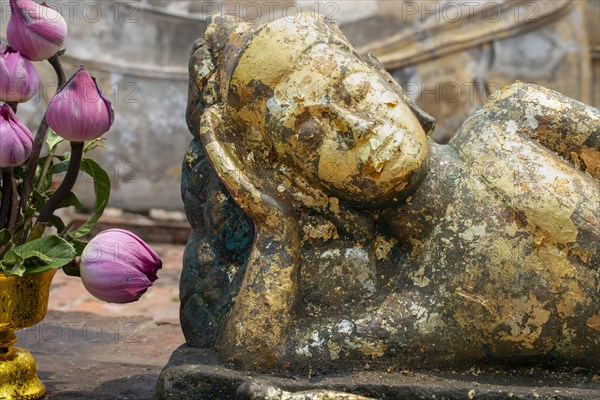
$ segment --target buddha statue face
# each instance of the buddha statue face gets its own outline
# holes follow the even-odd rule
[[[317,24],[323,35],[315,38],[303,38],[301,25],[278,22],[280,26],[268,27],[253,37],[238,66],[246,74],[241,77],[234,72],[232,82],[235,96],[230,96],[238,105],[243,98],[262,98],[251,106],[234,109],[232,114],[252,128],[258,127],[261,136],[274,151],[278,159],[319,187],[352,204],[369,207],[378,206],[403,199],[418,185],[427,168],[428,146],[425,132],[397,86],[390,83],[391,77],[357,55],[339,31],[328,32],[329,27],[321,20],[308,20],[309,24]],[[260,114],[260,118],[254,121],[248,120],[249,116]],[[272,54],[264,54],[260,48],[268,48]],[[329,37],[336,40],[322,40]]]
[[[427,138],[417,119],[399,95],[382,74],[347,50],[325,44],[320,44],[313,47],[306,56],[303,68],[285,77],[276,87],[267,104],[267,116],[266,133],[278,156],[285,160],[315,183],[323,186],[337,196],[356,203],[376,204],[396,200],[405,196],[419,179],[426,165],[428,154]]]

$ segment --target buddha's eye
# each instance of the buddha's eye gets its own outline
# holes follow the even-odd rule
[[[365,99],[372,90],[372,85],[370,81],[369,76],[362,73],[354,73],[344,78],[343,85],[345,90],[351,98],[355,101],[359,101]]]

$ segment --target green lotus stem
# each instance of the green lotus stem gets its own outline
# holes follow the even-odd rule
[[[14,231],[17,222],[19,198],[16,180],[14,178],[14,174],[11,174],[10,181],[9,179],[9,184],[12,188],[12,194],[8,225],[9,232]]]
[[[83,158],[84,142],[71,142],[71,156],[66,176],[61,184],[41,210],[36,225],[41,224],[47,224],[55,211],[61,202],[71,191],[77,179],[80,169],[82,158]]]
[[[12,186],[13,168],[3,168],[2,171],[2,187],[1,191],[2,195],[2,200],[0,208],[0,229],[4,228],[7,224],[9,216],[10,211],[10,207],[12,196]]]
[[[46,140],[48,131],[48,124],[46,120],[46,114],[44,114],[37,131],[34,141],[32,152],[27,163],[23,187],[18,209],[19,211],[24,210],[32,191],[39,158],[42,148]],[[54,69],[57,76],[57,91],[63,86],[66,80],[65,73],[59,58],[65,51],[65,48],[55,54],[53,57],[48,60]],[[28,234],[24,233],[24,238],[26,238]]]

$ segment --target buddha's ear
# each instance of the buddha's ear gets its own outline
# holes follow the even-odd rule
[[[381,62],[370,53],[363,56],[363,58],[372,66],[388,77],[388,82],[395,87],[400,95],[416,117],[424,131],[429,137],[433,133],[436,123],[436,119],[424,111],[414,103],[414,101],[405,93],[403,88],[394,79],[387,71]]]

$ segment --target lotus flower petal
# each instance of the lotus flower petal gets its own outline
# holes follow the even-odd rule
[[[31,154],[33,143],[33,136],[29,130],[18,118],[9,105],[5,104],[0,109],[0,168],[15,167],[24,163]]]
[[[38,89],[40,84],[38,75],[32,63],[18,52],[14,52],[7,48],[0,55],[0,101],[11,103],[22,103],[28,101],[34,96]]]
[[[93,77],[86,71],[84,67],[80,67],[77,71],[56,94],[48,106],[47,117],[48,124],[56,133],[67,140],[81,142],[96,139],[108,131],[114,122],[114,111],[111,103],[103,94]]]
[[[45,60],[51,57],[62,48],[67,34],[67,24],[63,17],[55,10],[45,5],[38,4],[31,0],[10,0],[10,5],[12,14],[7,27],[7,38],[10,46],[32,61],[40,61]]]
[[[113,303],[125,303],[137,301],[158,278],[156,273],[162,266],[162,262],[159,256],[143,241],[131,232],[118,229],[111,229],[98,234],[87,246],[82,256],[80,273],[83,284],[90,293],[101,300]]]

